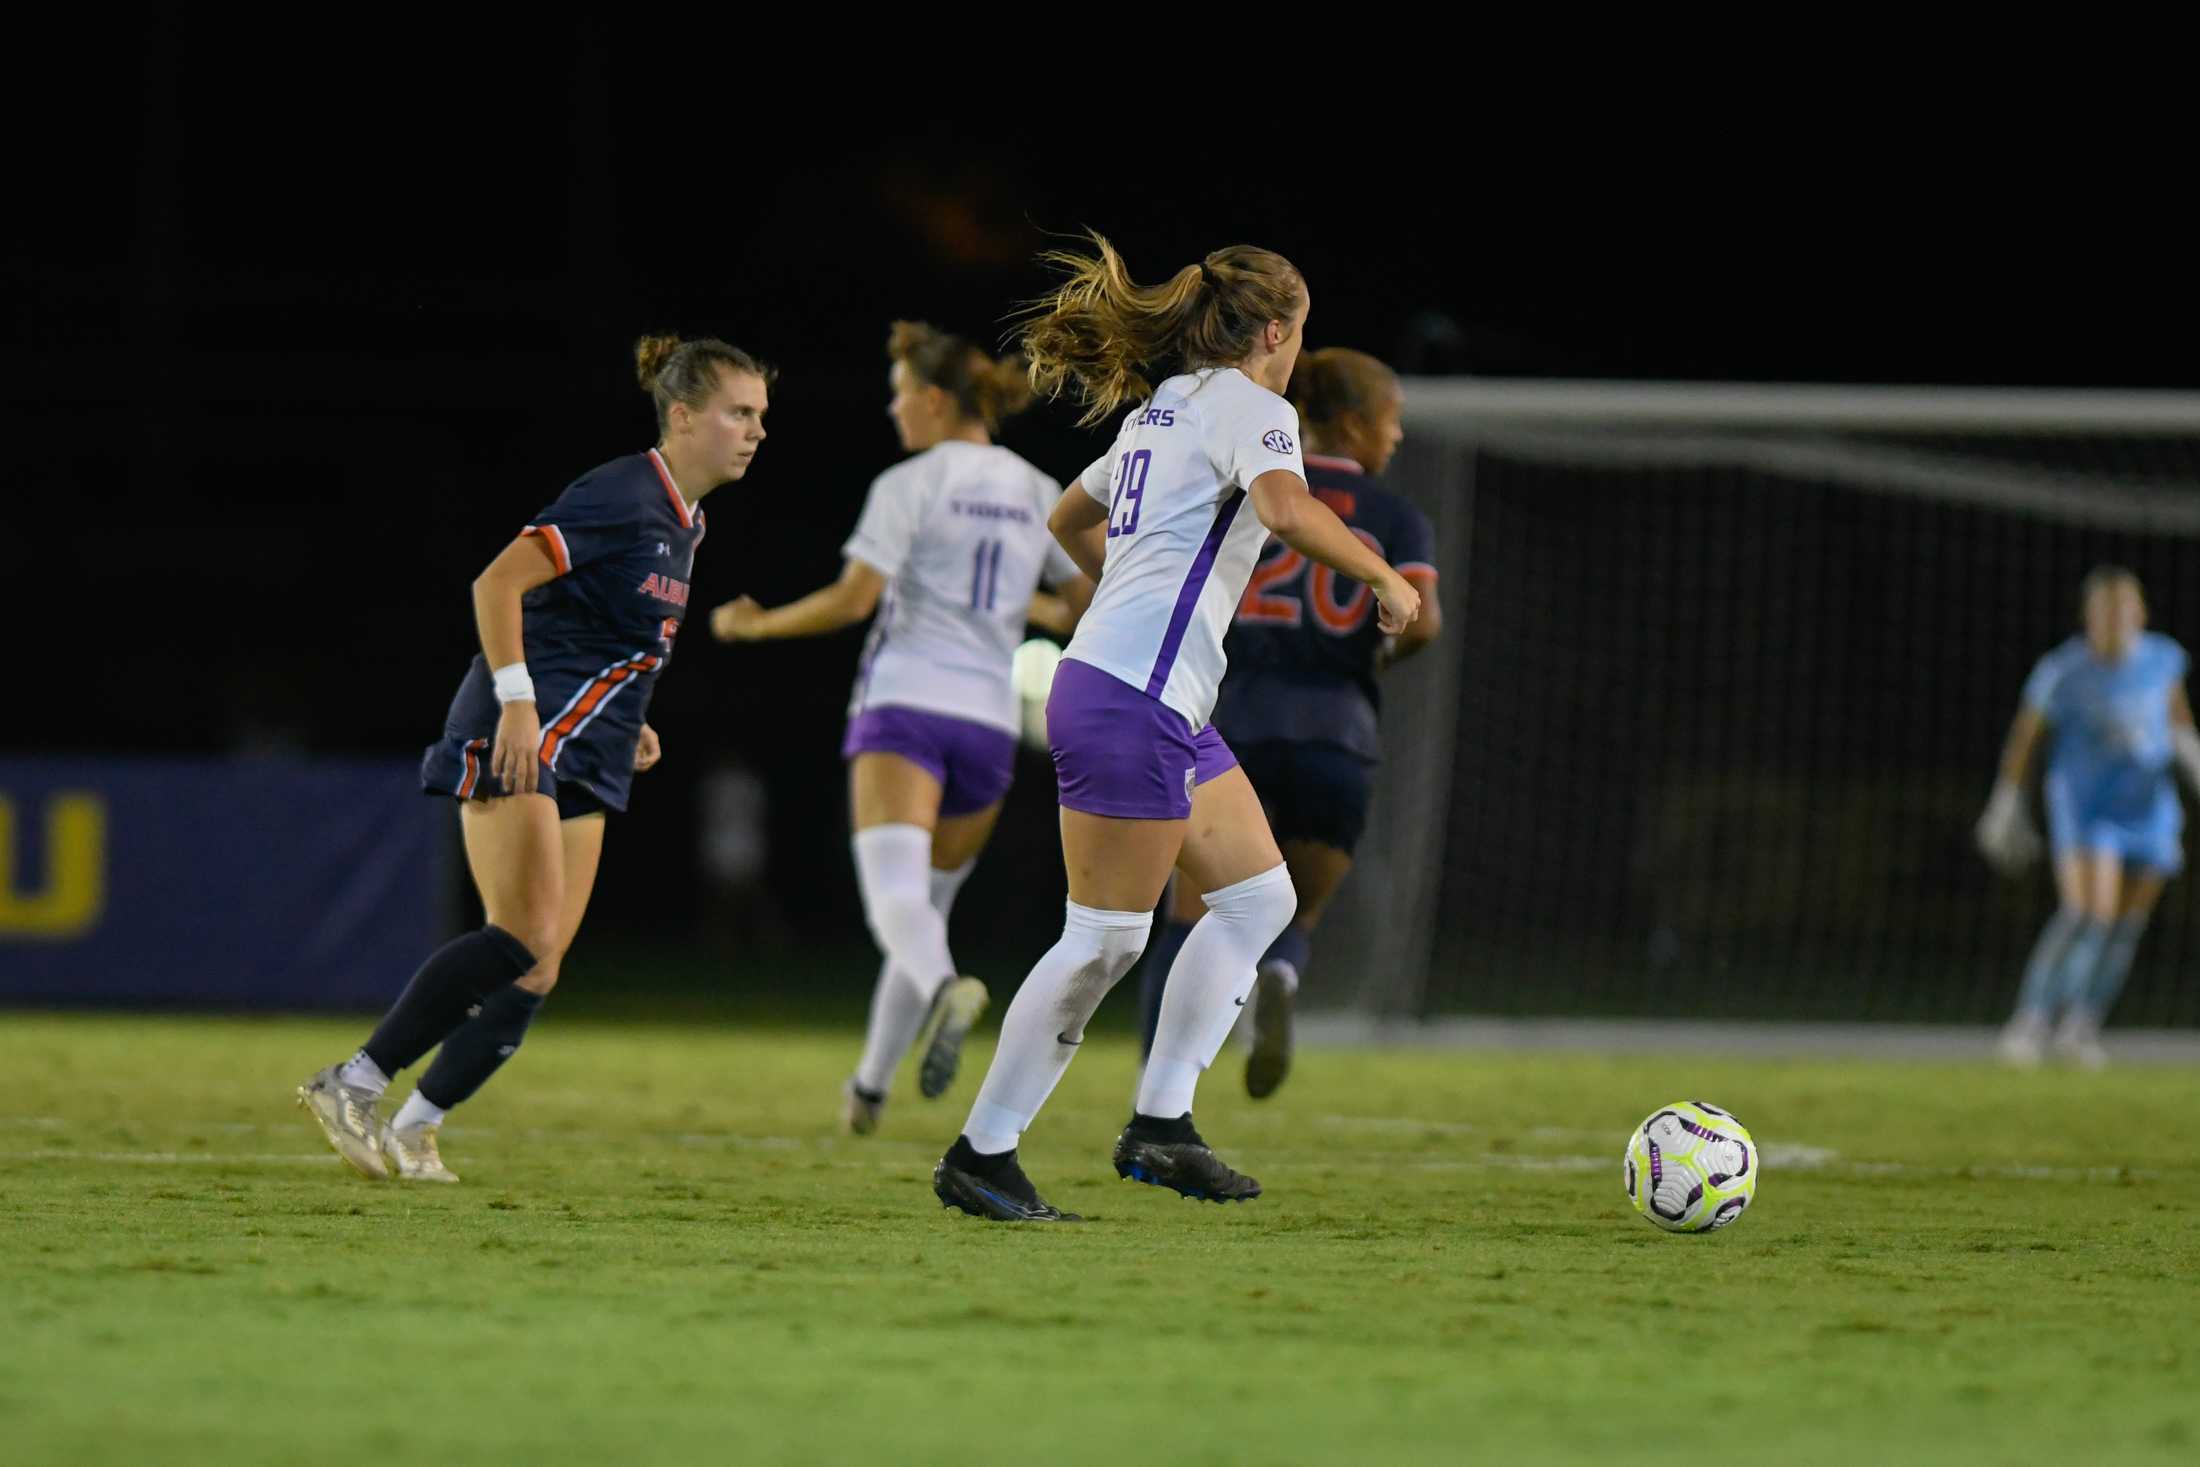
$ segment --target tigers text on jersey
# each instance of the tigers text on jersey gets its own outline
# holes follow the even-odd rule
[[[1223,638],[1268,532],[1245,502],[1247,489],[1261,473],[1282,469],[1304,478],[1295,408],[1234,368],[1211,368],[1170,378],[1125,419],[1113,448],[1079,477],[1082,489],[1109,508],[1104,572],[1092,604],[1064,655],[1097,667],[1177,710],[1196,731],[1208,723],[1225,667]]]
[[[1213,714],[1216,725],[1235,748],[1266,740],[1333,744],[1369,760],[1379,760],[1377,658],[1383,642],[1374,595],[1367,586],[1311,561],[1279,541],[1272,541],[1250,577],[1225,644],[1230,666]],[[1351,459],[1307,455],[1309,487],[1360,540],[1425,589],[1435,578],[1432,526],[1415,505],[1380,484]]]
[[[1059,484],[1005,447],[949,440],[924,451],[878,476],[843,553],[874,568],[889,580],[864,652],[849,709],[850,717],[876,707],[908,707],[978,722],[1012,733],[1020,729],[1020,710],[1009,672],[1036,586],[1062,584],[1077,570],[1053,538],[1047,520],[1060,494]]]

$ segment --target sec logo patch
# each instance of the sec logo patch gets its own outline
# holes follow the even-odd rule
[[[1261,441],[1263,446],[1273,452],[1287,454],[1294,452],[1293,440],[1289,434],[1279,429],[1266,432]]]

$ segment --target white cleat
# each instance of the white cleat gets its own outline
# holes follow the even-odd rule
[[[2030,1013],[2020,1013],[2012,1018],[2004,1028],[1997,1043],[1997,1053],[2004,1064],[2021,1069],[2035,1069],[2042,1063],[2049,1027],[2043,1017]]]
[[[391,1127],[385,1131],[384,1145],[396,1176],[402,1181],[456,1184],[462,1179],[443,1164],[437,1145],[437,1126],[423,1124],[402,1129]]]
[[[923,1050],[919,1071],[919,1092],[925,1099],[936,1099],[949,1088],[958,1070],[962,1044],[990,1001],[985,984],[974,977],[963,976],[949,980],[936,994],[925,1024],[915,1043]]]
[[[2073,1012],[2065,1015],[2053,1036],[2052,1047],[2059,1058],[2080,1068],[2096,1071],[2106,1067],[2107,1055],[2100,1041],[2099,1022],[2090,1016]]]
[[[386,1180],[390,1175],[379,1146],[381,1123],[375,1112],[379,1097],[364,1088],[345,1084],[340,1078],[338,1065],[317,1072],[296,1089],[297,1104],[315,1118],[333,1149],[356,1173],[373,1180]]]
[[[844,1086],[841,1124],[843,1133],[855,1136],[869,1136],[877,1130],[886,1100],[883,1094],[873,1097],[862,1091],[852,1077]]]

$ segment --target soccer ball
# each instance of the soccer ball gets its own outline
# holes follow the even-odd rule
[[[1708,1232],[1733,1222],[1753,1200],[1761,1167],[1757,1148],[1747,1129],[1734,1116],[1700,1101],[1680,1101],[1660,1108],[1646,1119],[1630,1137],[1624,1161],[1624,1184],[1635,1210],[1657,1227],[1672,1232]]]
[[[1021,644],[1012,656],[1011,681],[1018,697],[1022,743],[1041,751],[1049,748],[1046,720],[1046,709],[1053,679],[1063,650],[1051,640],[1035,638]]]

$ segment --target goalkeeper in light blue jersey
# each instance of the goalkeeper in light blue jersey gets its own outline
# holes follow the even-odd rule
[[[2024,1067],[2038,1063],[2048,1047],[2088,1068],[2104,1062],[2098,1032],[2129,971],[2141,933],[2166,882],[2183,868],[2182,815],[2171,772],[2174,764],[2200,792],[2200,743],[2184,688],[2188,656],[2174,639],[2145,631],[2146,607],[2138,578],[2127,570],[2104,566],[2085,578],[2081,600],[2084,631],[2043,656],[2028,679],[2004,752],[1999,779],[1976,834],[1983,853],[2004,871],[2021,871],[2037,855],[2039,842],[2028,820],[2023,792],[2035,750],[2043,738],[2050,743],[2043,792],[2060,902],[2028,960],[2017,1005],[2000,1041],[2003,1058]]]

